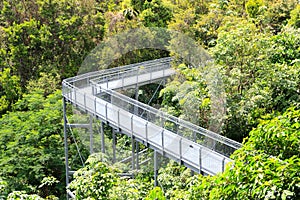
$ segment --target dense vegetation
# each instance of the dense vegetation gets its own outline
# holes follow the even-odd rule
[[[161,187],[153,187],[152,173],[144,173],[132,179],[119,178],[120,169],[102,161],[102,155],[96,154],[89,157],[85,165],[74,174],[74,180],[70,186],[78,199],[274,199],[300,199],[300,193],[300,50],[300,6],[297,0],[204,0],[200,1],[148,0],[127,0],[121,1],[105,0],[2,0],[0,6],[0,199],[65,199],[65,182],[61,90],[61,80],[76,75],[84,59],[92,49],[104,40],[119,33],[135,28],[150,27],[163,27],[184,33],[206,49],[214,59],[211,67],[218,70],[226,98],[225,114],[216,120],[212,107],[212,94],[208,87],[205,68],[190,68],[187,60],[182,60],[173,66],[180,73],[162,89],[152,102],[162,105],[162,110],[207,128],[218,119],[220,126],[211,128],[223,135],[244,143],[243,147],[232,155],[235,163],[227,166],[225,172],[212,177],[192,176],[188,170],[173,162],[160,169],[158,179]],[[110,67],[170,55],[179,56],[171,41],[166,47],[170,52],[159,50],[138,50],[128,53],[114,62]],[[147,102],[154,89],[145,87],[141,98]],[[71,164],[79,169],[80,161],[75,156],[70,158]],[[75,144],[70,137],[70,155],[76,155]],[[87,157],[87,149],[82,153]]]

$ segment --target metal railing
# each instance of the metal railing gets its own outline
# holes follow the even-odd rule
[[[190,166],[210,174],[215,174],[216,172],[223,171],[226,163],[230,161],[229,156],[237,149],[241,147],[241,144],[218,134],[173,116],[130,98],[106,87],[99,87],[105,83],[115,80],[127,78],[134,79],[142,74],[146,74],[153,73],[157,70],[161,70],[155,62],[151,61],[154,67],[144,64],[135,64],[135,70],[128,66],[121,67],[99,73],[89,74],[92,76],[81,76],[69,79],[63,81],[63,95],[69,102],[102,119],[132,135],[146,142],[177,159],[186,163]],[[145,66],[149,66],[147,73],[140,69],[140,65]],[[87,86],[95,93],[88,93],[84,91]],[[213,164],[217,170],[211,171]],[[82,81],[86,83],[85,87],[80,84]],[[125,70],[130,74],[123,73]]]
[[[89,86],[90,82],[94,84],[100,84],[107,81],[115,80],[122,77],[124,78],[127,77],[126,74],[140,74],[148,72],[152,72],[159,68],[162,69],[166,69],[170,68],[170,63],[173,59],[170,57],[164,57],[166,58],[162,58],[149,61],[122,66],[113,68],[96,71],[83,74],[73,77],[68,78],[63,81],[65,81],[74,85],[79,88],[83,88]]]

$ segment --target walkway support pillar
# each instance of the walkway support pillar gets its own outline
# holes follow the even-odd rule
[[[158,157],[157,152],[158,151],[154,150],[154,186],[158,186],[158,179],[157,181],[158,173]]]
[[[104,153],[105,153],[105,141],[104,126],[104,122],[101,121],[100,131],[101,135],[101,152]]]
[[[93,154],[94,152],[93,146],[94,146],[93,130],[93,125],[92,127],[93,123],[93,118],[91,114],[90,116],[89,128],[90,136],[90,154]]]
[[[64,144],[65,158],[65,162],[66,178],[66,186],[70,185],[69,184],[69,172],[68,155],[68,142],[67,125],[66,108],[66,101],[64,97],[63,100],[63,113],[64,129]],[[67,192],[67,200],[69,199],[69,196]]]
[[[112,130],[112,142],[113,154],[113,158],[112,163],[115,163],[116,161],[116,131],[113,127]]]
[[[136,168],[138,171],[139,167],[139,142],[136,141]]]
[[[133,135],[131,138],[132,145],[131,143],[132,147],[132,170],[136,169],[135,168],[135,141]]]

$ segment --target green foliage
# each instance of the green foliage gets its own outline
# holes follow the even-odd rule
[[[107,199],[120,200],[127,200],[144,199],[153,186],[153,182],[148,180],[142,180],[137,177],[138,178],[131,179],[124,177],[118,177],[116,185],[113,187],[109,194],[109,198]]]
[[[151,1],[146,1],[144,5],[144,10],[141,12],[140,17],[143,23],[146,27],[166,27],[168,22],[170,21],[172,17],[172,13],[170,8],[166,5],[163,4],[162,0],[153,0]]]
[[[3,32],[4,36],[1,42],[4,44],[1,50],[6,51],[5,58],[0,59],[5,61],[3,67],[12,69],[12,73],[20,76],[22,86],[24,89],[29,79],[35,79],[39,76],[41,72],[52,72],[61,74],[61,78],[65,78],[76,74],[82,61],[89,51],[95,47],[97,41],[102,40],[104,33],[104,24],[103,13],[97,11],[97,4],[90,3],[82,1],[80,7],[76,0],[68,1],[55,0],[53,1],[31,1],[4,1],[4,5],[0,13],[1,18],[5,19],[3,26]]]
[[[235,162],[233,167],[228,166],[224,173],[215,177],[208,177],[204,178],[200,177],[199,183],[190,189],[191,195],[191,199],[265,199],[266,197],[269,199],[286,199],[287,195],[291,199],[298,199],[299,195],[299,158],[294,157],[290,159],[283,161],[265,154],[260,151],[248,151],[245,149],[235,153]]]
[[[292,108],[285,113],[267,121],[263,121],[258,127],[250,133],[250,137],[243,147],[235,152],[232,156],[234,163],[227,166],[225,172],[214,177],[200,177],[197,183],[189,189],[190,195],[190,199],[298,199],[300,196],[300,180],[299,171],[300,173],[299,144],[300,140],[299,135],[299,110]]]
[[[292,65],[299,60],[300,52],[300,31],[297,29],[290,28],[286,28],[280,33],[274,36],[270,39],[270,43],[271,47],[268,51],[268,59],[269,59],[271,63],[278,63],[283,64]]]
[[[166,196],[165,198],[162,191],[159,187],[156,187],[150,191],[149,194],[145,199],[146,200],[166,200]]]
[[[165,168],[161,168],[159,171],[158,181],[163,191],[166,198],[169,199],[175,198],[176,200],[175,196],[177,196],[178,190],[182,192],[188,188],[188,184],[190,180],[191,175],[191,171],[180,165],[174,161],[170,161]]]
[[[86,166],[77,172],[71,186],[76,192],[77,198],[112,199],[211,199],[299,199],[299,170],[299,109],[290,106],[299,103],[300,68],[299,63],[300,52],[299,15],[299,2],[295,0],[230,0],[204,0],[200,1],[146,0],[105,1],[89,0],[2,0],[0,4],[0,115],[4,114],[0,119],[0,199],[42,199],[32,193],[51,199],[64,194],[64,171],[62,137],[62,118],[60,93],[55,90],[60,87],[60,80],[75,75],[85,56],[100,42],[106,37],[137,27],[166,27],[186,33],[213,54],[215,61],[214,66],[220,73],[224,82],[227,99],[227,113],[223,134],[240,141],[251,132],[244,147],[233,155],[234,165],[227,166],[225,173],[212,177],[189,177],[189,171],[172,163],[166,168],[160,170],[159,180],[163,189],[153,188],[151,180],[142,178],[130,179],[117,177],[115,170],[100,162],[100,157],[90,157]],[[165,88],[153,99],[153,103],[159,104],[162,97],[163,110],[202,126],[207,127],[211,118],[211,109],[213,102],[207,81],[203,77],[203,69],[192,69],[185,65],[180,65],[177,69],[181,74]],[[110,66],[132,63],[168,55],[166,51],[144,49],[128,52]],[[167,38],[158,32],[153,38],[146,33],[133,34],[132,40],[140,37],[159,42]],[[172,51],[177,50],[184,55],[193,47],[188,42],[180,49],[171,41],[169,46]],[[156,87],[152,86],[142,90],[141,99],[146,103]],[[80,162],[70,155],[70,163],[75,168],[80,166]],[[71,155],[76,151],[72,138],[68,138]],[[114,56],[114,49],[105,49],[105,53]],[[81,131],[74,131],[74,135],[77,139]],[[118,138],[120,143],[127,141],[123,138]],[[165,123],[166,127],[173,125]]]
[[[213,49],[214,56],[219,66],[220,71],[223,75],[223,80],[226,86],[227,100],[227,108],[228,114],[224,129],[225,135],[241,141],[242,137],[246,136],[249,131],[258,124],[259,117],[275,110],[282,112],[288,107],[299,101],[298,89],[299,81],[299,69],[297,60],[299,56],[298,45],[299,47],[299,35],[298,30],[292,29],[288,29],[277,35],[266,38],[269,34],[262,34],[253,24],[245,22],[241,22],[236,24],[234,29],[226,26],[220,32],[217,44]]]
[[[275,1],[271,0],[267,0],[269,1],[265,1],[267,9],[264,12],[261,22],[264,28],[267,29],[276,34],[280,32],[282,29],[287,23],[290,18],[290,12],[295,8],[299,1],[295,0],[277,0]]]
[[[260,12],[261,8],[263,5],[263,0],[250,0],[246,3],[245,7],[246,5],[246,9],[247,13],[250,17],[255,18]]]
[[[190,69],[184,64],[182,64],[177,67],[181,75],[176,79],[169,83],[165,88],[160,91],[160,96],[164,98],[162,104],[164,106],[163,110],[167,111],[171,114],[177,116],[181,118],[189,121],[193,123],[204,127],[208,127],[209,120],[210,114],[210,101],[208,91],[203,76],[204,72],[200,69],[194,68]]]
[[[56,73],[54,74],[46,73],[42,72],[41,74],[40,72],[40,76],[38,79],[29,81],[27,86],[26,88],[28,92],[38,89],[44,91],[44,96],[48,96],[49,94],[54,93],[56,89],[61,87],[61,80],[60,75]]]
[[[23,191],[15,191],[11,193],[10,193],[7,198],[7,200],[24,200],[22,199],[27,200],[42,200],[44,199],[37,195],[29,195],[27,194]]]
[[[295,28],[300,28],[300,5],[298,4],[294,10],[292,10],[290,14],[291,16],[290,20],[288,22],[289,25]]]
[[[0,178],[0,198],[3,199],[7,196],[9,192],[8,188],[8,184],[7,181],[5,181],[1,176]]]
[[[8,67],[7,69],[4,69],[2,73],[0,70],[0,87],[1,91],[0,92],[0,117],[1,115],[1,114],[6,112],[6,111],[11,109],[11,105],[17,101],[20,97],[22,92],[21,93],[20,81],[19,77],[15,75],[11,75],[11,71]]]
[[[280,116],[273,117],[271,116],[266,116],[269,118],[262,120],[258,127],[252,131],[251,131],[249,139],[247,143],[250,148],[262,150],[266,154],[270,155],[275,156],[283,160],[288,159],[294,156],[300,157],[299,145],[300,137],[300,121],[299,123],[300,115],[300,110],[295,110],[295,108],[290,108]]]
[[[37,90],[29,94],[24,95],[22,100],[18,101],[15,106],[16,111],[7,113],[0,118],[0,176],[8,183],[5,190],[10,191],[18,190],[30,193],[35,192],[45,197],[52,194],[59,195],[62,189],[64,169],[62,159],[63,155],[62,136],[62,127],[61,120],[62,118],[60,90],[44,98],[42,92]],[[48,176],[52,176],[61,182],[50,185],[41,185],[43,178]],[[42,187],[38,188],[39,184]],[[23,110],[27,110],[25,113]]]
[[[74,176],[74,180],[70,183],[69,188],[73,190],[77,199],[87,199],[85,198],[94,199],[106,199],[109,197],[110,191],[116,184],[116,176],[114,173],[114,169],[110,167],[106,164],[101,162],[101,158],[95,154],[89,157],[86,162],[86,166],[82,168],[75,172]]]

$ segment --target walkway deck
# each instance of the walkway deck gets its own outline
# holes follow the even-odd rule
[[[63,81],[63,95],[65,99],[73,105],[89,113],[106,122],[114,128],[157,151],[163,155],[179,162],[197,172],[204,172],[211,175],[224,171],[225,165],[231,161],[229,157],[232,152],[241,147],[241,144],[212,132],[167,114],[121,94],[115,91],[115,89],[124,89],[154,82],[167,78],[176,72],[170,68],[171,57],[154,60],[101,71],[82,75],[68,79]]]

